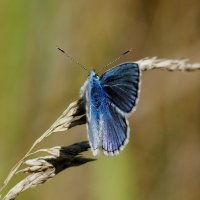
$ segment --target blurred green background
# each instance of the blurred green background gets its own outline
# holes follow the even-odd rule
[[[0,182],[2,183],[11,168],[25,153],[35,139],[41,135],[72,101],[76,100],[79,94],[79,89],[87,77],[87,73],[56,50],[57,45],[71,53],[82,63],[94,68],[99,69],[124,51],[132,47],[134,52],[122,58],[120,62],[154,56],[172,58],[190,58],[191,62],[200,62],[200,0],[194,0],[145,0],[88,1],[16,0],[10,1],[0,0],[0,121]],[[67,170],[45,184],[22,194],[18,199],[46,199],[50,200],[59,199],[104,200],[134,200],[200,200],[200,72],[187,73],[181,72],[168,72],[156,70],[143,73],[141,96],[137,111],[130,117],[131,135],[129,145],[118,157],[107,158],[100,154],[98,161]],[[85,126],[80,126],[72,129],[65,134],[57,133],[48,138],[40,147],[50,147],[58,145],[67,145],[87,139]],[[18,176],[12,183],[10,187],[22,177]]]

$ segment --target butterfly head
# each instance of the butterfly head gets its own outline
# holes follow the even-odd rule
[[[99,79],[98,75],[97,75],[93,69],[92,69],[89,74],[89,78],[92,79]]]

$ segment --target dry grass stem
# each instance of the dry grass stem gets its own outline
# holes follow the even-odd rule
[[[23,163],[29,166],[19,171],[20,172],[29,173],[30,175],[25,178],[12,188],[8,193],[3,199],[4,200],[10,200],[14,199],[21,193],[26,190],[37,186],[44,183],[54,177],[54,176],[67,168],[75,166],[79,166],[86,163],[94,160],[95,159],[85,158],[80,155],[80,153],[81,153],[88,150],[89,146],[88,142],[82,142],[75,144],[65,147],[54,147],[50,149],[46,149],[43,151],[48,152],[48,156],[39,157],[35,159],[28,160]]]
[[[83,124],[85,123],[85,119],[84,114],[85,113],[82,100],[77,100],[69,105],[69,106],[63,113],[53,124],[42,136],[37,139],[25,155],[11,170],[9,174],[3,184],[0,190],[0,192],[3,190],[15,174],[21,165],[22,165],[26,158],[33,154],[32,151],[35,147],[38,144],[45,138],[49,136],[53,133],[55,132],[64,131],[69,129],[77,125]]]
[[[8,200],[15,199],[17,195],[24,191],[28,189],[36,186],[45,182],[53,177],[58,173],[69,167],[74,166],[78,166],[93,160],[93,159],[81,157],[80,153],[88,150],[89,146],[87,142],[83,142],[79,143],[66,147],[55,147],[48,149],[40,149],[33,152],[33,151],[37,144],[38,144],[53,133],[61,131],[65,131],[75,126],[87,123],[86,122],[85,109],[84,110],[83,100],[79,99],[71,104],[44,134],[37,139],[25,155],[12,169],[0,189],[0,192],[2,192],[14,175],[20,172],[29,173],[30,175],[28,176],[13,187],[3,199]],[[200,63],[196,63],[192,64],[188,63],[188,59],[184,59],[180,60],[176,59],[159,59],[154,57],[152,58],[145,58],[135,62],[138,63],[142,71],[154,69],[162,69],[172,71],[191,71],[200,70]],[[28,160],[26,159],[30,156],[39,152],[45,152],[49,154],[48,156],[40,157],[34,159]],[[20,170],[20,167],[24,164],[29,167]],[[1,199],[1,193],[0,196]]]
[[[154,58],[145,58],[135,62],[136,63],[138,63],[142,71],[150,70],[155,69],[159,69],[171,71],[188,71],[186,72],[200,70],[200,63],[194,63],[192,64],[187,62],[190,60],[186,59],[159,59],[156,57],[152,57]]]

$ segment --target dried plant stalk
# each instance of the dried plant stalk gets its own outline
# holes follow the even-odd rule
[[[25,178],[12,188],[8,193],[3,199],[4,200],[10,200],[14,199],[21,193],[26,190],[37,186],[44,183],[54,177],[54,176],[67,168],[74,166],[79,166],[86,163],[94,160],[95,159],[85,158],[79,155],[81,153],[88,150],[89,146],[88,142],[83,142],[75,144],[65,147],[56,147],[49,149],[44,150],[50,154],[51,155],[40,157],[38,158],[25,161],[25,164],[29,166],[24,169],[23,169],[18,172],[30,173],[30,175]]]
[[[135,62],[139,64],[141,70],[143,71],[155,69],[159,69],[171,71],[186,71],[188,72],[193,71],[200,70],[200,63],[188,63],[189,59],[159,59],[156,57],[152,57],[154,58],[145,58]]]
[[[23,163],[27,157],[33,154],[32,151],[35,147],[38,144],[45,138],[49,136],[53,133],[55,132],[64,131],[69,129],[77,125],[83,124],[85,123],[85,119],[84,114],[85,113],[82,100],[77,100],[69,105],[69,106],[63,113],[53,124],[44,134],[37,139],[25,155],[17,164],[13,167],[8,176],[4,182],[0,190],[0,192],[2,191],[9,182],[11,179],[15,174],[19,168]]]
[[[85,108],[84,110],[83,100],[79,99],[69,105],[69,106],[63,113],[43,135],[36,140],[29,150],[21,160],[14,166],[0,189],[0,193],[2,191],[16,173],[21,172],[29,173],[31,174],[20,182],[10,190],[8,194],[4,198],[4,200],[8,200],[13,199],[23,191],[36,186],[45,182],[53,177],[58,173],[69,167],[74,166],[78,166],[90,161],[94,159],[92,159],[79,156],[79,153],[85,151],[89,148],[88,143],[84,143],[84,142],[66,147],[54,147],[50,149],[42,149],[32,152],[36,145],[40,143],[44,139],[49,136],[54,132],[65,131],[75,126],[80,125],[86,123]],[[142,71],[150,70],[155,69],[160,69],[172,71],[185,71],[189,72],[191,71],[200,70],[200,63],[196,63],[192,64],[188,63],[188,59],[184,59],[180,60],[176,59],[159,59],[155,57],[151,58],[145,58],[133,63],[138,63]],[[34,159],[30,160],[26,160],[29,156],[41,151],[48,152],[50,156],[41,157]],[[20,170],[19,169],[23,164],[29,165],[27,168]],[[75,146],[78,150],[74,151]]]

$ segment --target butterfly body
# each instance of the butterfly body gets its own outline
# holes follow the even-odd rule
[[[105,93],[100,82],[98,75],[97,76],[93,70],[90,73],[88,83],[89,83],[88,86],[88,96],[89,94],[88,98],[92,107],[94,107],[98,110],[99,110],[101,106],[106,102],[104,102],[105,100]]]
[[[136,105],[139,93],[140,72],[138,64],[133,63],[124,63],[109,70],[99,77],[92,69],[87,80],[81,89],[81,98],[83,98],[85,103],[87,122],[87,128],[90,145],[94,155],[95,155],[102,149],[106,155],[117,155],[125,146],[128,143],[130,130],[128,125],[127,116],[133,109]]]

